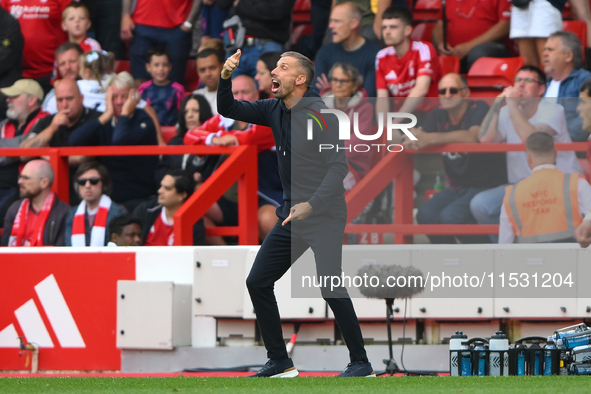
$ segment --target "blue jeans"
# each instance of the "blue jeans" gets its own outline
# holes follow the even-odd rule
[[[185,79],[186,67],[192,43],[192,36],[191,32],[186,32],[178,27],[170,29],[135,24],[134,37],[129,49],[131,74],[137,79],[146,79],[150,81],[151,77],[146,69],[146,62],[145,55],[150,48],[157,46],[164,46],[169,55],[172,67],[169,75],[169,79],[182,85]]]
[[[502,185],[497,187],[484,191],[476,195],[472,200],[470,204],[470,209],[472,214],[479,224],[500,224],[500,214],[503,200],[505,193],[505,189],[507,185]],[[490,235],[491,242],[498,243],[498,234]]]
[[[463,188],[456,190],[450,188],[446,188],[438,193],[434,194],[432,198],[424,203],[418,210],[416,218],[419,224],[475,224],[476,222],[470,211],[470,202],[474,196],[486,189],[480,188]],[[456,237],[463,243],[488,243],[488,236],[478,235],[462,235]],[[456,244],[455,236],[432,235],[428,238],[432,244]]]
[[[202,22],[202,34],[208,36],[212,38],[222,38],[224,29],[223,28],[223,22],[227,19],[229,14],[229,10],[224,10],[220,9],[217,5],[207,5],[203,4],[201,12]]]
[[[262,44],[258,44],[258,39],[256,45],[246,46],[246,45],[241,48],[241,54],[239,66],[232,74],[232,79],[239,75],[248,75],[254,78],[256,74],[256,66],[260,56],[265,53],[279,51],[283,51],[283,45],[277,42],[269,41]],[[229,52],[227,54],[228,57],[234,54]]]

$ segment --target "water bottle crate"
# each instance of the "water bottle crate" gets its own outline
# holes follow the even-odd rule
[[[520,376],[566,375],[567,365],[571,360],[566,350],[553,348],[544,337],[529,337],[518,340],[513,347],[506,350],[490,350],[487,346],[490,342],[483,338],[474,338],[461,342],[462,349],[450,350],[450,375],[455,376],[505,376],[509,375]],[[578,363],[580,371],[588,369],[591,375],[591,362]]]
[[[468,341],[462,342],[462,350],[450,350],[450,374],[453,376],[501,376],[509,374],[509,359],[508,350],[491,350],[488,348],[489,340],[482,338],[473,338]]]

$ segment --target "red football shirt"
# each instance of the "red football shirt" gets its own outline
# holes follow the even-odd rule
[[[409,51],[399,59],[393,46],[387,47],[378,52],[376,59],[376,85],[377,89],[384,89],[388,90],[390,97],[398,97],[403,98],[407,97],[416,84],[416,78],[423,75],[431,77],[431,84],[426,97],[438,97],[438,82],[440,78],[439,63],[437,54],[432,44],[427,42],[417,41],[411,41]],[[427,111],[437,107],[439,104],[437,100],[423,100],[417,109],[423,111]]]
[[[481,35],[501,20],[510,20],[512,2],[509,0],[446,0],[447,34],[447,41],[452,47],[471,40]],[[440,9],[438,19],[442,20],[442,12]]]
[[[21,30],[25,41],[23,55],[23,78],[38,78],[52,74],[55,57],[55,52],[58,46],[67,40],[67,35],[62,29],[62,12],[72,0],[0,0],[0,5],[20,22]]]
[[[275,146],[275,143],[272,131],[270,127],[252,124],[245,130],[230,130],[235,121],[225,118],[218,114],[208,120],[196,129],[189,130],[185,135],[184,140],[184,145],[198,145],[211,144],[211,139],[214,136],[221,136],[231,134],[237,138],[240,145],[257,145],[259,153]]]
[[[174,28],[182,24],[188,16],[193,2],[186,0],[137,0],[135,4],[135,8],[132,15],[133,21],[140,24],[149,26],[167,28]]]
[[[174,244],[173,222],[168,222],[166,219],[165,209],[163,207],[160,214],[157,218],[151,228],[146,240],[145,245],[148,246],[173,246]]]

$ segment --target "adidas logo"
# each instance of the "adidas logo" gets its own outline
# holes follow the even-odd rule
[[[60,348],[85,348],[86,346],[74,319],[54,276],[52,273],[34,287],[42,307],[53,331],[54,337],[58,340]],[[39,310],[34,300],[30,299],[14,311],[16,322],[9,325],[0,331],[0,348],[19,348],[18,334],[15,327],[15,323],[20,327],[28,343],[34,343],[41,347],[51,348],[55,347],[51,336],[42,318]]]
[[[397,79],[397,75],[392,69],[385,77],[385,79],[393,80]]]

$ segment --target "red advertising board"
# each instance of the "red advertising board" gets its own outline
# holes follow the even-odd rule
[[[18,348],[18,337],[24,337],[24,343],[36,343],[39,347],[39,370],[121,370],[121,352],[116,348],[117,280],[135,280],[135,253],[111,253],[89,252],[85,253],[0,253],[0,370],[21,370],[30,369],[30,352],[21,352]]]

